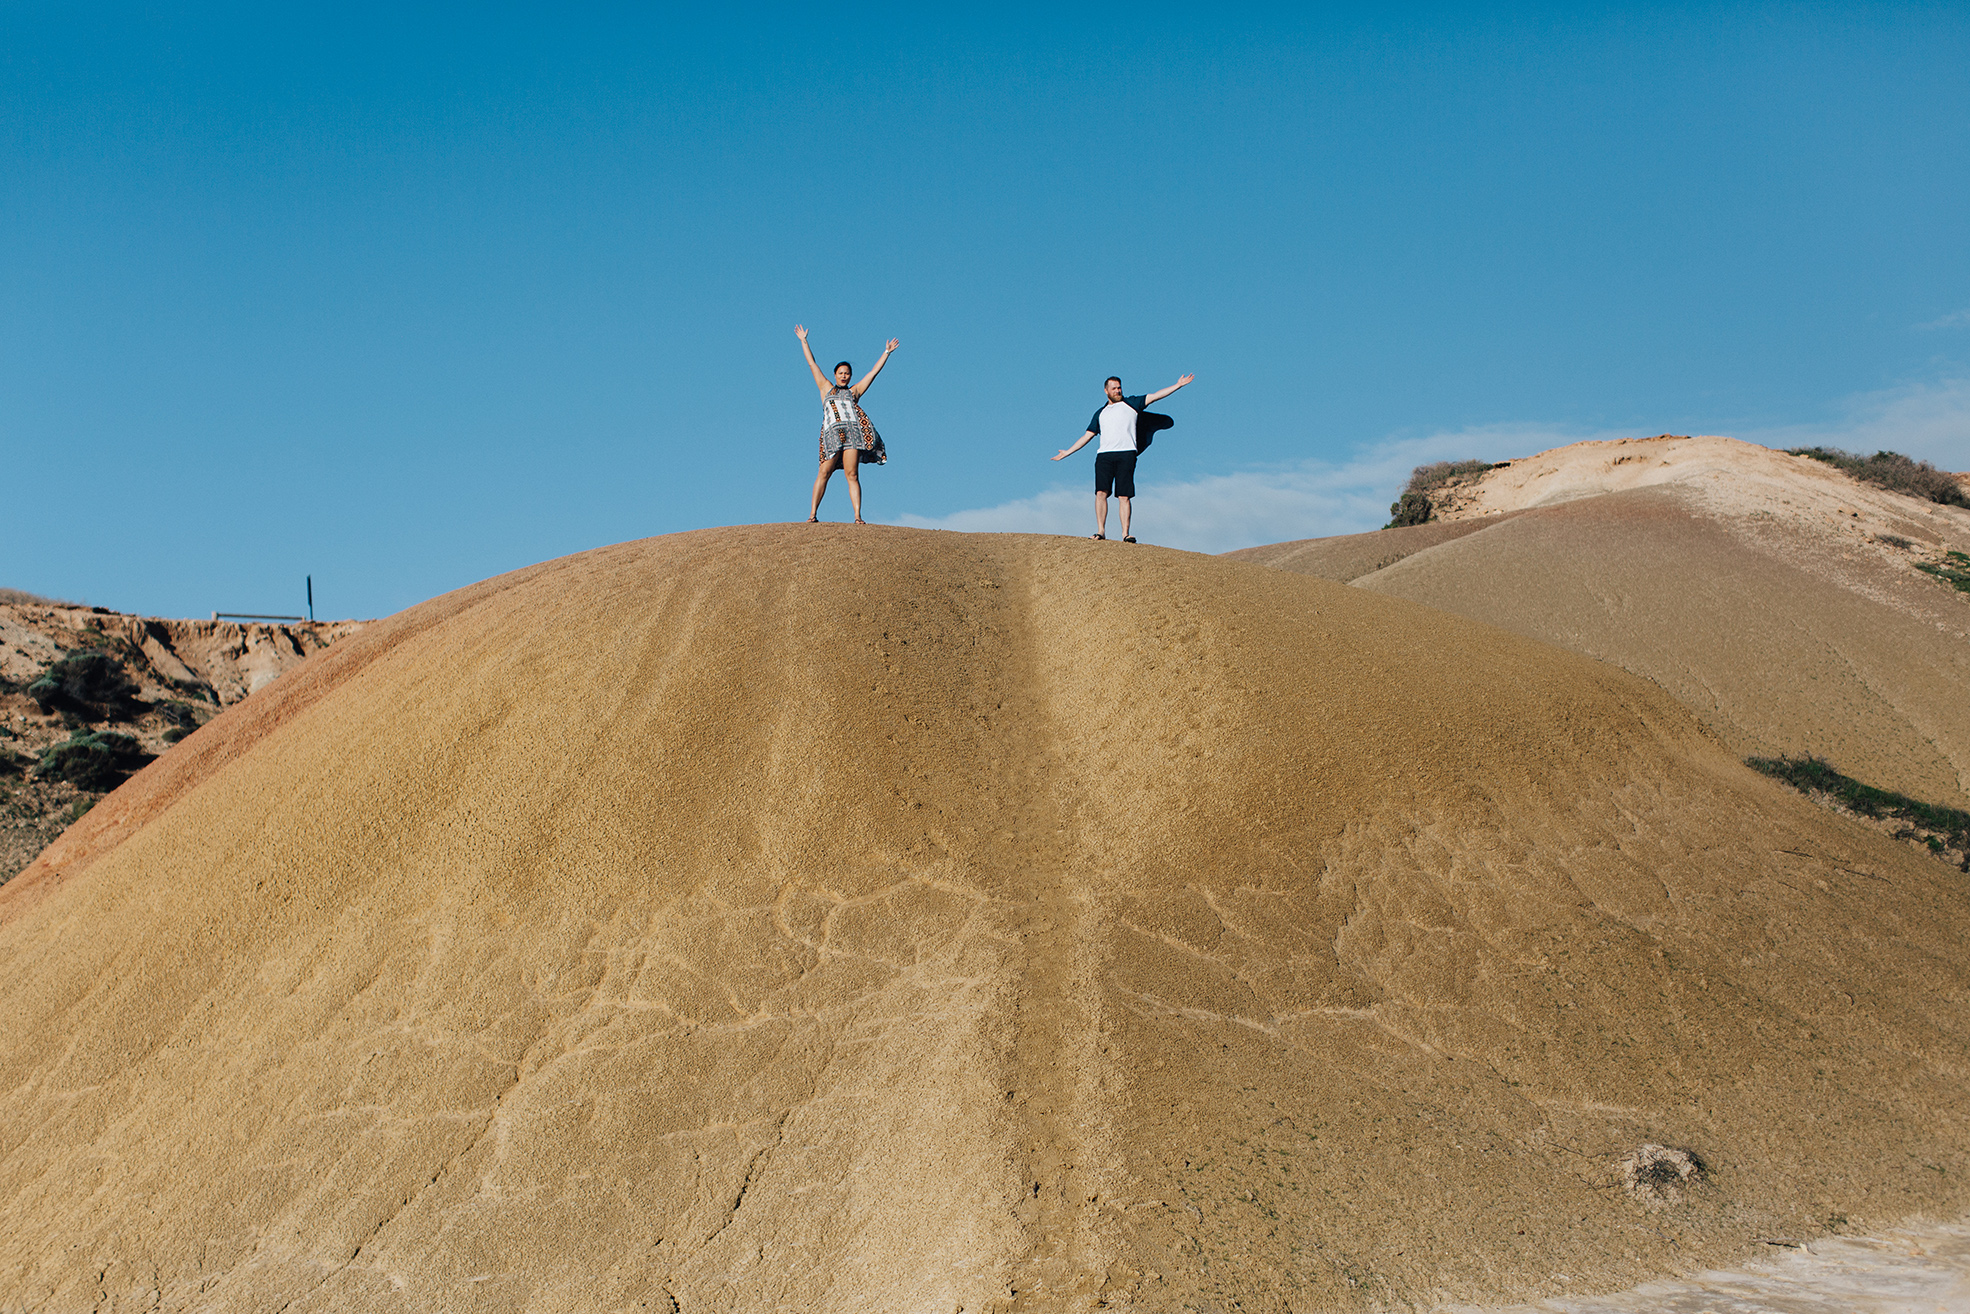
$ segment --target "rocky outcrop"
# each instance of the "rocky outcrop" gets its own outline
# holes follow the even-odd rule
[[[363,622],[247,623],[151,618],[56,602],[0,602],[0,883],[20,870],[107,790],[217,715],[354,630]],[[101,751],[106,742],[118,746],[114,754]]]

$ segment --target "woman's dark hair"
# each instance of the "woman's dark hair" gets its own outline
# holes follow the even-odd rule
[[[849,367],[852,376],[853,368],[849,361],[841,361],[834,366],[830,373],[832,374],[837,372],[844,367]]]

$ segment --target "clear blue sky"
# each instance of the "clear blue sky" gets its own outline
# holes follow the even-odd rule
[[[702,526],[802,518],[813,471],[819,405],[790,329],[805,322],[821,358],[868,366],[890,334],[904,345],[866,401],[892,455],[867,481],[872,517],[936,524],[1026,524],[1049,491],[1083,517],[1088,458],[1044,460],[1080,432],[1110,371],[1143,392],[1195,370],[1142,474],[1172,497],[1215,488],[1217,501],[1145,519],[1144,538],[1206,548],[1367,528],[1414,454],[1514,455],[1540,441],[1623,431],[1846,434],[1970,469],[1970,10],[1959,5],[1219,10],[1208,7],[649,9],[82,6],[0,4],[0,584],[153,614],[298,610],[309,572],[322,616],[379,615],[497,572],[600,544]],[[1238,492],[1275,482],[1314,490],[1270,517],[1243,514]]]

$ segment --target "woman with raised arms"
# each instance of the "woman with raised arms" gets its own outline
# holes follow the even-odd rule
[[[882,440],[858,401],[872,383],[900,342],[890,338],[875,366],[858,382],[852,384],[853,368],[846,360],[834,366],[832,382],[821,371],[809,346],[805,327],[797,324],[795,332],[823,400],[824,415],[819,448],[820,464],[812,495],[809,523],[818,522],[818,511],[831,475],[836,468],[844,471],[854,514],[854,524],[864,524],[858,468],[864,463],[886,464],[886,451]]]

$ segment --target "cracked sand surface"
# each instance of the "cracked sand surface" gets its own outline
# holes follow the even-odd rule
[[[1744,770],[1673,699],[1621,671],[1397,599],[1218,558],[1076,540],[797,526],[704,531],[590,552],[484,583],[364,629],[147,768],[0,893],[0,1291],[26,1310],[840,1310],[1297,1309],[1536,1299],[1733,1261],[1761,1240],[1965,1207],[1970,901],[1959,877]],[[1619,1190],[1617,1162],[1644,1141],[1696,1149],[1710,1176],[1675,1208],[1645,1208]]]

